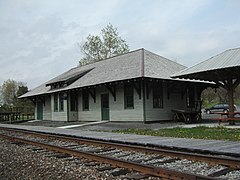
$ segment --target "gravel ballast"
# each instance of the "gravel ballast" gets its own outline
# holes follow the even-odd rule
[[[47,156],[40,152],[34,151],[31,149],[35,148],[27,145],[21,145],[14,144],[8,141],[0,139],[0,179],[12,179],[10,180],[19,179],[32,179],[36,180],[49,179],[122,179],[119,177],[113,177],[112,175],[105,172],[100,172],[96,171],[96,167],[89,167],[85,166],[86,161],[72,158],[57,158],[53,156]]]
[[[77,158],[67,155],[56,153],[37,147],[20,143],[14,143],[7,140],[0,139],[0,178],[5,180],[9,179],[13,180],[18,179],[65,179],[86,179],[90,180],[113,179],[113,180],[120,179],[128,179],[125,175],[133,172],[123,169],[109,167],[109,165]],[[159,157],[156,155],[138,153],[134,153],[129,151],[113,150],[98,153],[124,160],[139,161],[144,164],[153,163],[157,167],[162,167],[176,170],[182,172],[194,173],[207,176],[221,170],[225,169],[226,167],[220,165],[210,166],[206,163],[202,162],[196,162],[185,159],[172,159],[169,157]],[[62,146],[73,146],[80,150],[95,151],[101,150],[101,148],[83,145],[81,147],[61,141],[52,141]],[[240,175],[239,170],[234,171],[220,177],[221,179],[239,179]],[[155,177],[148,177],[144,179],[162,179]],[[160,163],[165,161],[165,163]],[[104,170],[97,170],[102,169]]]
[[[97,169],[105,167],[110,165],[100,164],[96,162],[91,162],[85,159],[80,159],[72,157],[66,156],[68,158],[57,158],[62,156],[62,155],[36,147],[19,143],[13,143],[7,140],[0,139],[0,180],[17,180],[21,179],[32,180],[47,180],[62,179],[66,180],[70,179],[72,180],[76,179],[93,180],[123,180],[127,179],[128,174],[124,175],[116,176],[115,177],[113,172],[118,171],[118,168],[114,168],[110,170],[106,171],[98,171]],[[142,179],[154,180],[161,179],[156,177],[146,177]],[[136,176],[134,172],[132,176]],[[95,164],[93,166],[88,164]],[[131,176],[132,172],[128,175]]]

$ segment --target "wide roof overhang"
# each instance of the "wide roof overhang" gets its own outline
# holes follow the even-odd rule
[[[188,74],[189,73],[180,72],[171,76],[174,78],[186,79],[197,80],[209,81],[216,82],[226,81],[230,79],[239,79],[240,77],[240,66],[237,66],[233,67],[229,67],[216,69],[204,70],[197,72],[192,72]]]
[[[214,81],[218,86],[222,87],[227,90],[230,116],[232,117],[233,116],[234,106],[234,100],[233,96],[235,88],[240,84],[240,48],[235,48],[237,49],[232,49],[228,50],[198,64],[189,68],[187,68],[171,76],[173,78],[179,78],[195,80]]]
[[[199,63],[189,68],[187,68],[181,71],[176,73],[171,76],[173,78],[179,78],[190,79],[201,80],[217,82],[224,81],[231,79],[239,79],[240,77],[240,48],[236,48],[234,49],[230,49],[223,52],[206,60]]]

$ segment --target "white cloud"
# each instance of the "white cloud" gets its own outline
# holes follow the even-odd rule
[[[141,48],[143,47],[154,52],[188,66],[192,65],[200,61],[208,58],[229,48],[239,46],[240,33],[240,13],[238,9],[239,5],[239,1],[191,0],[178,1],[176,0],[164,1],[154,0],[150,1],[144,0],[133,1],[121,0],[95,0],[91,1],[85,0],[76,0],[60,1],[56,0],[46,1],[25,0],[17,1],[9,0],[0,2],[0,84],[9,78],[26,82],[32,88],[46,81],[76,65],[81,56],[77,48],[77,42],[83,41],[88,34],[98,34],[102,28],[110,22],[117,27],[120,34],[128,43],[131,49]]]

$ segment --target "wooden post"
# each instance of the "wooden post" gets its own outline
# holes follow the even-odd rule
[[[228,79],[228,86],[227,91],[228,97],[229,113],[229,118],[233,118],[234,116],[234,98],[233,100],[234,91],[233,82],[231,78],[229,81]],[[233,121],[229,121],[230,126],[231,125],[235,125],[235,122]]]
[[[236,87],[240,84],[240,79],[236,79],[234,82],[234,79],[231,78],[226,81],[225,80],[221,82],[217,81],[214,82],[221,87],[222,87],[227,90],[228,99],[229,111],[229,116],[227,117],[232,118],[234,117],[234,91]],[[230,126],[231,125],[235,125],[235,122],[233,121],[229,121]]]

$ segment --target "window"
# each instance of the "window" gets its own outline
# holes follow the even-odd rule
[[[89,95],[87,91],[83,91],[82,96],[83,96],[82,99],[83,105],[83,109],[84,111],[88,111],[89,109]]]
[[[163,96],[162,83],[158,83],[154,86],[156,87],[153,87],[153,108],[163,108]]]
[[[58,112],[58,94],[54,94],[54,111],[57,112]]]
[[[128,84],[129,85],[125,85],[124,88],[124,101],[125,109],[133,109],[134,107],[134,91],[133,86],[132,86]]]
[[[77,111],[78,105],[78,103],[77,92],[71,92],[70,95],[70,110],[73,111]]]
[[[60,93],[59,96],[59,111],[64,111],[64,93]]]

